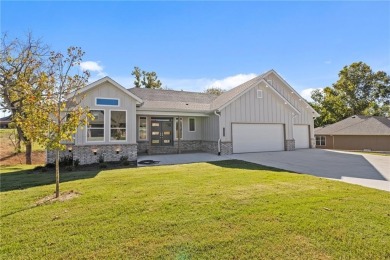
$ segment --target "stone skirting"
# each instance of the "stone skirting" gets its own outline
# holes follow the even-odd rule
[[[218,142],[214,141],[202,141],[201,146],[201,151],[210,153],[214,154],[218,154]]]
[[[293,139],[289,139],[291,140],[285,140],[285,151],[294,151],[295,149],[295,140]]]
[[[82,146],[72,145],[72,152],[67,151],[60,151],[60,158],[67,156],[73,156],[73,160],[79,160],[80,165],[97,163],[100,156],[103,156],[105,162],[119,161],[122,156],[127,156],[129,161],[137,160],[137,144],[112,144],[108,145],[98,145],[94,146],[88,145]],[[47,163],[55,163],[56,151],[47,151],[47,155],[46,159]],[[93,153],[96,149],[96,155]]]
[[[174,141],[174,145],[172,146],[153,146],[149,144],[146,147],[146,152],[149,154],[169,154],[180,153],[193,152],[197,152],[202,151],[202,141],[200,140],[190,140],[192,141],[184,140],[180,140],[180,146],[178,141]]]
[[[233,153],[233,151],[232,142],[221,142],[221,155],[229,155]]]
[[[316,148],[316,139],[315,138],[311,138],[310,140],[311,144],[310,142],[310,148]]]

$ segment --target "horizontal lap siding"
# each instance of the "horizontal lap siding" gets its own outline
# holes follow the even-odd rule
[[[325,136],[326,140],[326,146],[317,146],[317,148],[329,149],[350,150],[359,150],[370,149],[374,151],[390,151],[390,136]],[[333,137],[334,139],[334,146],[333,143]]]

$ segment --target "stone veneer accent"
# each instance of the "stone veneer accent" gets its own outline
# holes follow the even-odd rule
[[[310,148],[316,148],[316,139],[315,138],[311,138],[310,141],[311,141],[310,146]]]
[[[232,142],[221,142],[221,155],[229,155],[233,153],[233,151]]]
[[[295,149],[295,140],[293,139],[289,139],[291,140],[285,140],[285,151],[294,151]]]
[[[107,162],[115,161],[119,161],[121,156],[128,156],[128,160],[131,161],[137,160],[137,144],[111,144],[109,145],[98,145],[94,146],[88,145],[81,146],[73,145],[72,148],[72,152],[66,151],[60,151],[60,157],[71,155],[73,155],[73,160],[80,160],[80,165],[97,163],[100,155],[104,155],[104,161]],[[55,161],[56,151],[47,151],[47,155],[46,159],[47,163],[54,163]],[[96,156],[92,151],[95,147],[98,150]],[[117,149],[120,149],[119,153],[116,152]]]
[[[178,153],[179,149],[179,143],[176,141],[174,141],[174,145],[172,146],[153,146],[149,144],[147,146],[147,153],[150,154],[171,154]],[[200,140],[190,140],[192,141],[185,140],[181,140],[180,143],[180,151],[181,153],[202,151],[202,141]]]
[[[202,141],[201,151],[215,154],[218,154],[218,142],[214,141]]]

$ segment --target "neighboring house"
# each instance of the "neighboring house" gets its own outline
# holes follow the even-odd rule
[[[299,148],[315,148],[314,129],[314,118],[318,116],[314,109],[287,83],[273,69],[218,96],[209,94],[180,91],[134,88],[127,90],[107,76],[85,87],[81,92],[87,96],[81,104],[89,107],[95,118],[88,127],[80,128],[76,134],[74,143],[70,144],[68,150],[72,152],[74,158],[80,160],[80,164],[93,163],[97,161],[97,155],[104,154],[106,161],[116,161],[123,155],[129,156],[129,160],[135,160],[138,153],[147,153],[151,154],[202,151],[218,154],[227,154],[252,152],[293,150]],[[47,157],[49,162],[54,161],[54,155],[50,151]]]
[[[0,119],[0,128],[9,128],[9,124],[11,123],[11,115],[1,118]]]
[[[317,148],[348,150],[361,150],[384,151],[390,151],[390,121],[387,117],[369,116],[365,116],[355,115],[333,124],[321,127],[315,129],[316,145]]]

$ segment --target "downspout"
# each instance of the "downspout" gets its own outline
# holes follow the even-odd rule
[[[218,116],[219,120],[219,124],[217,125],[219,125],[218,134],[218,156],[222,155],[221,154],[221,144],[220,129],[220,117],[221,115],[217,113],[217,109],[216,111],[215,109],[214,114]]]

